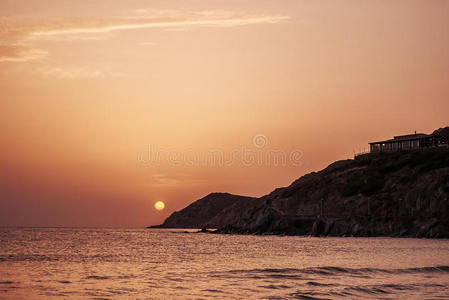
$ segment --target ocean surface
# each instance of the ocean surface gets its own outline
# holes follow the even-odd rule
[[[183,232],[179,230],[43,228],[0,228],[0,299],[214,299],[370,299],[449,299],[449,240],[377,238],[333,238],[221,235]]]

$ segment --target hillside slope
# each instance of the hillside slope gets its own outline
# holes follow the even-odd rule
[[[354,160],[347,160],[335,162],[320,172],[307,174],[294,182],[289,187],[277,189],[268,195],[261,198],[261,204],[242,213],[236,221],[220,229],[220,233],[274,234],[329,236],[399,236],[422,237],[449,237],[449,148],[433,148],[419,151],[370,154],[361,156]]]
[[[234,195],[227,193],[212,193],[194,202],[182,210],[172,213],[161,225],[151,226],[151,228],[219,228],[231,223],[236,220],[242,210],[247,210],[256,204],[257,198]]]

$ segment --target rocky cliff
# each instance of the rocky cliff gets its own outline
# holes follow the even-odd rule
[[[449,238],[449,148],[443,147],[415,151],[369,154],[333,163],[323,170],[305,175],[284,188],[278,188],[268,195],[258,198],[254,198],[221,193],[213,193],[172,214],[164,223],[154,227],[171,228],[219,228],[218,233],[265,234],[332,236],[388,236]]]
[[[442,237],[449,238],[449,148],[432,148],[418,151],[371,154],[360,156],[353,160],[338,161],[319,172],[308,174],[300,178],[287,187],[278,189],[263,197],[259,206],[247,210],[234,222],[220,229],[219,233],[272,234],[330,236],[393,236],[416,237]]]
[[[260,200],[256,198],[234,195],[227,193],[211,193],[203,198],[199,199],[180,211],[172,213],[161,225],[151,226],[151,228],[220,228],[235,221],[242,210],[247,210],[256,205]]]

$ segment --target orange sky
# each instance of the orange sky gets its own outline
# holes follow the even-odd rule
[[[449,1],[253,1],[239,0],[207,1],[93,0],[89,1],[47,0],[1,0],[0,9],[0,226],[144,226],[159,223],[172,212],[211,192],[222,191],[259,197],[278,187],[287,185],[305,173],[319,170],[335,160],[349,158],[370,141],[418,131],[428,133],[449,123]],[[266,158],[269,152],[301,154],[295,164],[289,157],[285,164],[245,162],[240,155],[245,149]],[[236,161],[221,165],[210,163],[191,163],[184,158],[195,154],[201,161],[211,150],[218,151],[226,158],[239,151]],[[149,145],[162,154],[160,163],[147,162]],[[263,135],[268,143],[259,149],[252,143],[255,135]],[[161,212],[154,210],[154,203],[159,200],[166,202],[166,208]],[[173,153],[176,161],[168,161]]]

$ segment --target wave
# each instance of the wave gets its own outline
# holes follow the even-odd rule
[[[295,277],[299,274],[305,274],[309,275],[314,274],[327,276],[342,275],[365,275],[378,273],[393,274],[429,273],[449,273],[449,266],[413,267],[415,268],[395,269],[367,268],[347,268],[331,266],[325,266],[319,267],[298,269],[292,268],[282,268],[278,269],[274,268],[239,270],[232,270],[227,272],[236,274],[243,273],[255,276],[257,274],[268,274],[272,277]]]
[[[438,289],[445,288],[446,285],[425,283],[418,283],[414,284],[390,284],[346,286],[339,290],[334,289],[317,291],[315,290],[298,290],[297,292],[289,294],[291,297],[299,299],[320,299],[349,298],[358,298],[373,297],[377,299],[380,298],[385,298],[393,295],[397,295],[405,291],[422,290],[429,291],[428,289],[433,287]],[[330,286],[327,284],[323,284],[315,282],[308,282],[307,284],[317,287]]]
[[[71,261],[76,260],[78,261],[95,260],[107,262],[113,262],[117,261],[119,256],[99,254],[91,255],[84,255],[70,256],[59,254],[44,255],[42,254],[26,254],[20,253],[18,254],[6,254],[0,255],[0,263],[5,262],[20,262],[27,261],[32,262],[55,261]]]
[[[399,292],[415,290],[419,288],[423,288],[426,290],[433,287],[436,288],[441,288],[446,286],[440,284],[420,283],[416,283],[414,284],[384,284],[378,285],[356,286],[348,287],[344,288],[345,294],[352,294],[350,295],[359,294],[369,294],[373,295],[392,294],[396,294]]]
[[[106,280],[111,278],[112,277],[107,276],[89,275],[91,276],[87,276],[85,279],[103,280]]]
[[[5,262],[12,261],[16,262],[27,261],[39,262],[46,261],[57,261],[61,258],[57,256],[51,256],[36,254],[11,254],[7,255],[0,255],[0,262]]]
[[[307,285],[320,287],[335,286],[336,284],[321,283],[314,281],[310,281],[306,283],[308,284]]]

